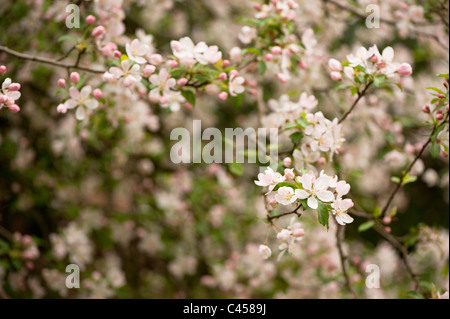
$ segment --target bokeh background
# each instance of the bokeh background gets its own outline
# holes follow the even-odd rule
[[[170,131],[177,127],[191,128],[193,119],[201,119],[203,128],[261,127],[257,105],[287,94],[294,99],[304,91],[319,98],[319,109],[330,117],[338,116],[351,105],[351,93],[334,90],[326,64],[330,57],[341,59],[361,46],[393,46],[397,60],[410,63],[415,71],[412,78],[404,81],[404,91],[380,92],[367,96],[354,115],[356,119],[344,128],[347,142],[335,166],[352,186],[351,195],[360,208],[369,213],[386,200],[392,187],[391,176],[401,172],[404,161],[410,161],[404,145],[425,141],[427,130],[421,109],[433,98],[427,87],[442,87],[442,79],[434,75],[448,72],[448,27],[440,19],[441,1],[408,1],[406,5],[423,7],[425,24],[418,30],[435,34],[443,43],[411,31],[409,25],[381,23],[381,29],[368,29],[362,19],[321,1],[299,1],[297,28],[301,35],[308,27],[313,29],[318,42],[306,70],[302,70],[288,84],[282,85],[269,72],[260,80],[260,98],[248,95],[223,102],[206,94],[198,96],[196,108],[172,113],[120,92],[107,92],[112,98],[85,122],[78,122],[73,114],[58,114],[55,107],[59,104],[57,79],[67,76],[66,70],[15,58],[0,52],[0,63],[8,67],[8,76],[21,83],[20,114],[0,110],[0,298],[344,298],[350,296],[344,285],[333,224],[329,231],[317,223],[317,215],[305,214],[301,219],[307,232],[297,252],[277,262],[276,257],[263,261],[257,249],[266,238],[265,208],[261,189],[253,183],[260,169],[257,165],[198,164],[176,165],[170,162]],[[115,0],[79,1],[82,18],[113,2],[120,8],[115,13],[125,29],[119,37],[124,44],[140,30],[152,35],[155,49],[164,56],[170,53],[170,41],[185,36],[219,46],[223,53],[241,44],[238,35],[243,25],[239,18],[254,16],[253,2],[238,0]],[[426,151],[422,167],[416,167],[417,182],[406,186],[394,200],[397,211],[390,230],[408,248],[410,261],[418,272],[424,296],[431,296],[433,289],[441,293],[448,291],[449,166],[445,157],[434,159]],[[63,35],[83,32],[65,27],[65,8],[69,1],[29,0],[3,0],[0,6],[0,44],[14,50],[51,58],[61,57],[70,48],[66,42],[57,40]],[[355,216],[355,222],[346,228],[345,248],[350,258],[349,273],[357,293],[366,298],[411,298],[411,281],[397,252],[373,230],[359,232],[357,227],[365,221]],[[376,263],[381,269],[381,289],[368,289],[365,285],[365,264]],[[65,288],[65,267],[71,263],[79,264],[81,271],[81,289]],[[405,11],[396,1],[382,1],[382,18],[402,20],[394,15],[396,10]],[[363,12],[369,1],[341,1]],[[85,56],[83,63],[102,64]],[[272,251],[278,250],[272,233]]]

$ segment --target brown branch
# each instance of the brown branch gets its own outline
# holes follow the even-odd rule
[[[287,216],[295,214],[299,217],[301,217],[301,213],[298,212],[298,211],[302,206],[302,204],[298,204],[300,205],[293,210],[293,211],[280,214],[281,215],[271,216],[270,216],[268,212],[267,217],[267,218],[270,223],[272,223],[273,220],[281,218]]]
[[[362,91],[358,92],[358,96],[356,100],[355,100],[353,104],[350,108],[341,118],[338,123],[340,124],[346,120],[347,118],[353,111],[359,102],[366,94],[373,82],[369,82]]]
[[[351,293],[355,299],[359,299],[359,298],[351,283],[351,281],[347,271],[346,264],[347,256],[344,254],[342,246],[345,234],[345,226],[340,225],[336,223],[337,224],[336,237],[337,242],[336,243],[338,250],[339,253],[341,266],[343,275],[344,275],[346,285],[348,289]]]
[[[447,115],[446,119],[441,123],[439,125],[435,125],[430,135],[430,137],[423,146],[415,158],[410,164],[403,172],[398,183],[389,197],[381,212],[381,218],[385,217],[390,206],[396,195],[403,186],[404,179],[409,173],[417,162],[422,156],[426,149],[432,142],[432,138],[438,128],[439,128],[446,123],[447,123],[448,119],[449,116]]]
[[[418,275],[414,273],[410,264],[408,260],[408,251],[398,239],[394,236],[386,231],[381,223],[373,215],[353,209],[351,214],[365,219],[372,220],[375,222],[373,229],[383,238],[396,250],[399,252],[401,258],[405,268],[415,284],[415,290],[419,289],[419,280]]]
[[[77,69],[83,71],[92,73],[101,74],[105,72],[104,70],[99,70],[93,69],[86,67],[78,66],[78,60],[75,64],[71,64],[57,61],[52,59],[30,55],[25,53],[21,53],[0,45],[0,52],[4,52],[12,56],[22,59],[35,62],[42,63],[50,65],[67,69]]]

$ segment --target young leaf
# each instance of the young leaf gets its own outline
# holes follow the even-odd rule
[[[259,63],[258,61],[258,70],[261,75],[264,75],[266,71],[267,67],[265,62],[264,61],[260,61]]]
[[[435,143],[433,144],[432,144],[430,152],[433,158],[437,158],[440,153],[441,149],[439,144]]]
[[[375,222],[373,221],[369,221],[364,223],[360,225],[359,224],[358,231],[359,232],[363,232],[368,230],[372,228],[375,224]]]
[[[196,100],[196,98],[194,92],[191,90],[186,90],[182,91],[182,93],[183,97],[192,105],[195,106]]]
[[[298,143],[303,139],[304,135],[300,132],[296,132],[294,133],[289,136],[293,144],[297,144]]]
[[[329,206],[324,203],[320,201],[318,201],[318,215],[319,223],[322,225],[327,227],[328,230],[329,228]]]

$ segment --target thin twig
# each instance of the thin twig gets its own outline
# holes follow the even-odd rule
[[[415,158],[410,164],[403,172],[398,183],[397,182],[396,186],[390,195],[388,199],[381,212],[381,218],[385,217],[391,204],[394,199],[396,195],[403,186],[404,179],[409,173],[417,162],[420,159],[427,148],[432,142],[432,138],[438,128],[439,128],[447,122],[449,116],[447,115],[446,119],[441,123],[439,125],[435,125],[431,133],[429,138],[423,146]]]
[[[301,213],[298,212],[298,210],[302,207],[301,203],[300,205],[293,210],[293,211],[280,214],[279,215],[271,216],[268,214],[267,213],[267,218],[270,223],[272,223],[273,220],[281,218],[287,216],[295,214],[299,217],[301,217]]]
[[[350,109],[343,115],[339,121],[339,125],[340,124],[346,120],[349,115],[350,115],[357,105],[362,98],[363,97],[365,96],[368,90],[372,84],[374,82],[369,82],[362,91],[358,92],[358,94],[357,98],[354,102]]]
[[[67,69],[71,69],[72,68],[87,72],[99,74],[105,73],[105,70],[99,70],[93,69],[86,67],[78,66],[77,63],[73,64],[65,63],[54,60],[49,58],[39,57],[23,53],[21,53],[0,45],[0,52],[2,51],[8,54],[16,57],[22,59],[30,61],[42,63]]]
[[[346,263],[347,257],[344,253],[343,248],[342,246],[345,234],[345,226],[339,225],[336,222],[337,226],[336,235],[336,245],[338,249],[342,271],[342,272],[344,276],[346,285],[348,289],[355,299],[359,299],[359,297],[354,289],[347,271]]]

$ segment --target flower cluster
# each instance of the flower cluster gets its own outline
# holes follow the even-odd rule
[[[22,86],[18,83],[13,83],[10,78],[6,78],[3,82],[1,87],[0,94],[0,110],[4,107],[9,109],[12,113],[16,113],[20,111],[20,107],[16,104],[16,100],[20,99],[21,94],[19,91]],[[0,65],[0,77],[7,73],[7,69],[4,65]]]
[[[394,51],[392,47],[386,47],[381,54],[377,46],[375,45],[368,49],[361,47],[357,50],[356,54],[351,54],[347,56],[347,60],[343,63],[335,59],[330,59],[328,64],[331,71],[331,79],[339,81],[342,79],[342,72],[349,79],[357,84],[374,82],[374,84],[378,87],[387,80],[395,81],[398,76],[407,77],[411,75],[413,71],[411,65],[407,63],[400,63],[394,62]]]
[[[349,209],[353,207],[353,203],[351,199],[344,199],[342,198],[350,192],[350,185],[343,180],[339,181],[337,176],[333,177],[328,176],[322,170],[318,176],[312,171],[306,171],[297,176],[294,169],[285,168],[283,176],[280,172],[275,172],[270,167],[258,175],[258,180],[254,182],[256,185],[268,188],[267,196],[269,205],[274,208],[280,204],[284,206],[290,205],[295,206],[301,205],[304,210],[308,209],[319,210],[319,220],[323,225],[328,225],[328,215],[330,210],[339,224],[344,225],[352,222],[353,220],[347,213]]]

